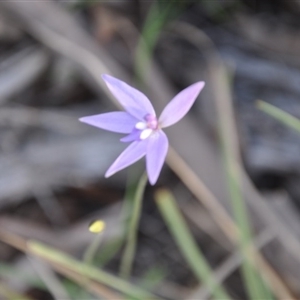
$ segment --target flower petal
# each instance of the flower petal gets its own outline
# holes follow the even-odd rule
[[[159,118],[159,122],[161,127],[167,127],[172,125],[180,120],[190,109],[197,97],[200,92],[203,88],[205,84],[204,82],[198,82],[188,87],[175,96],[168,104],[164,109]]]
[[[119,171],[134,163],[143,157],[146,153],[147,147],[147,142],[149,141],[145,140],[147,141],[137,141],[130,144],[120,155],[110,167],[107,171],[105,175],[106,178],[109,177]]]
[[[151,103],[147,97],[142,93],[124,82],[111,76],[105,74],[101,76],[112,93],[117,99],[126,111],[137,118],[141,120],[146,116],[144,115],[150,114],[155,116],[155,112],[153,107]]]
[[[138,120],[128,113],[126,112],[109,112],[111,113],[107,113],[89,116],[80,118],[79,120],[90,125],[94,126],[110,131],[121,133],[130,133],[133,129],[138,121]]]
[[[147,152],[146,157],[146,161],[147,171],[149,179],[149,182],[153,185],[155,184],[157,180],[161,170],[167,154],[168,148],[168,139],[165,133],[161,130],[151,136],[148,140]]]
[[[132,132],[128,135],[120,139],[121,142],[129,142],[138,141],[140,140],[140,136],[142,131],[135,128],[134,128]]]

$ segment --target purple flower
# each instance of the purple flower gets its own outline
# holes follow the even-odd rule
[[[157,118],[153,107],[150,101],[144,94],[120,80],[108,75],[102,75],[103,79],[112,93],[117,99],[125,110],[125,111],[112,112],[80,118],[80,121],[107,130],[119,133],[128,134],[120,140],[123,142],[132,142],[119,156],[106,172],[105,177],[108,177],[134,163],[146,155],[146,164],[149,181],[153,185],[156,183],[164,162],[168,148],[168,139],[162,128],[168,127],[179,121],[189,110],[204,86],[205,82],[198,82],[185,89],[175,96],[169,104],[163,110],[159,118]]]

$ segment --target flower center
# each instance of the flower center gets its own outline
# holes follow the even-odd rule
[[[147,127],[152,129],[155,130],[156,130],[158,126],[158,122],[156,116],[154,116],[149,114],[147,115],[146,115],[144,119],[145,119],[147,123]]]
[[[158,129],[158,121],[155,115],[147,114],[144,118],[145,121],[140,122],[136,123],[135,128],[139,130],[141,130],[140,137],[141,140],[143,140],[149,137],[152,133],[154,131]]]

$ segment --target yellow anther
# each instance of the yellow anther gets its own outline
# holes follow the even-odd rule
[[[105,228],[106,225],[104,221],[98,220],[94,220],[96,221],[92,221],[89,226],[89,231],[93,233],[98,233],[102,232]]]

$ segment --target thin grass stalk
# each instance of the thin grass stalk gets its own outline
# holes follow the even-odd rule
[[[159,5],[159,1],[154,2],[150,9],[146,19],[142,30],[141,37],[139,40],[136,51],[135,63],[134,67],[138,82],[142,84],[144,78],[145,72],[149,67],[156,44],[161,32],[164,27],[171,19],[175,18],[182,9],[186,4],[183,0],[179,2],[176,0],[168,0],[170,1],[162,2],[163,6]]]
[[[241,254],[244,258],[244,262],[242,265],[242,272],[246,288],[249,295],[253,300],[262,299],[273,299],[272,295],[270,291],[265,285],[260,275],[256,270],[254,264],[258,264],[255,261],[253,251],[251,246],[252,242],[252,233],[246,206],[243,198],[242,187],[240,180],[241,176],[239,166],[238,142],[234,131],[233,114],[230,105],[230,99],[223,99],[221,104],[221,100],[217,94],[216,96],[216,105],[219,123],[219,132],[220,136],[223,159],[225,167],[227,184],[229,190],[232,209],[237,224],[240,230],[239,233],[239,242],[238,244]],[[227,80],[224,70],[214,64],[214,68],[211,68],[211,75],[219,86],[220,91],[226,91],[225,94],[229,95]]]
[[[120,299],[121,300],[123,299],[120,294],[113,291],[111,287],[106,286],[98,280],[85,280],[86,278],[79,272],[74,271],[70,267],[65,265],[58,262],[58,263],[41,256],[35,255],[42,259],[48,262],[52,269],[70,279],[74,281],[87,290],[102,298],[110,300]],[[0,240],[9,245],[27,254],[33,254],[28,247],[28,242],[23,238],[19,236],[9,232],[0,229]],[[45,284],[41,281],[37,286],[36,281],[28,281],[29,284],[35,286],[39,288],[46,288]],[[24,278],[21,277],[21,279],[28,280],[28,276],[24,273]],[[17,273],[16,276],[21,274]],[[149,298],[154,300],[154,295],[153,298]],[[2,267],[1,263],[0,265],[1,269]],[[8,269],[12,269],[9,266]],[[119,290],[116,287],[115,290]],[[20,298],[14,298],[15,300]],[[102,273],[106,273],[102,271]]]
[[[81,262],[66,254],[41,243],[33,241],[29,241],[27,244],[27,249],[28,253],[35,255],[46,260],[50,263],[58,264],[80,275],[84,278],[86,278],[100,282],[109,287],[116,290],[121,292],[135,299],[142,299],[140,300],[149,299],[155,299],[159,300],[159,298],[145,291],[140,288],[135,286],[130,283],[123,280],[106,272]]]
[[[218,283],[212,275],[212,272],[204,256],[198,247],[183,218],[170,191],[164,189],[156,191],[155,198],[159,209],[179,248],[184,257],[197,278],[206,285],[211,292],[215,299],[231,299],[231,298],[222,286],[218,284]]]
[[[128,278],[131,272],[133,261],[136,250],[137,238],[137,230],[140,218],[141,213],[142,203],[143,196],[147,182],[148,177],[146,172],[144,172],[139,181],[135,194],[133,204],[133,209],[132,214],[129,225],[126,244],[123,256],[122,257],[120,270],[120,274],[122,278]]]
[[[226,157],[226,153],[224,158],[227,175],[227,181],[230,194],[231,198],[233,212],[237,223],[240,229],[239,250],[244,259],[242,265],[242,272],[246,288],[250,297],[254,300],[261,299],[272,299],[272,295],[264,285],[260,276],[255,269],[253,264],[254,258],[253,252],[250,246],[252,242],[252,235],[251,230],[249,224],[249,220],[245,204],[243,201],[242,194],[240,189],[239,180],[239,176],[234,166],[234,162],[230,161],[230,158]]]
[[[62,275],[71,280],[77,284],[84,289],[84,294],[82,290],[79,296],[78,294],[77,300],[78,299],[83,299],[81,300],[90,299],[90,295],[87,294],[89,293],[93,294],[96,297],[101,299],[112,300],[117,300],[115,299],[121,300],[126,299],[118,293],[100,283],[93,280],[84,280],[82,276],[82,275],[79,274],[59,264],[53,263],[51,263],[51,267],[57,272]]]
[[[71,300],[71,298],[68,292],[58,276],[55,273],[44,261],[35,257],[28,255],[27,257],[35,271],[43,281],[48,290],[54,299],[57,300],[63,299],[66,300]]]
[[[257,103],[257,107],[262,111],[268,114],[284,124],[300,133],[300,120],[286,112],[270,104],[260,100],[258,100]]]
[[[225,281],[225,280],[231,276],[233,272],[239,268],[241,264],[243,259],[240,254],[240,250],[236,250],[226,258],[224,262],[219,265],[214,271],[213,275],[220,285]],[[258,235],[254,241],[256,248],[260,249],[267,245],[270,242],[274,240],[276,236],[274,232],[270,229],[266,229]],[[209,299],[210,295],[210,291],[204,286],[201,286],[188,295],[189,299]]]

